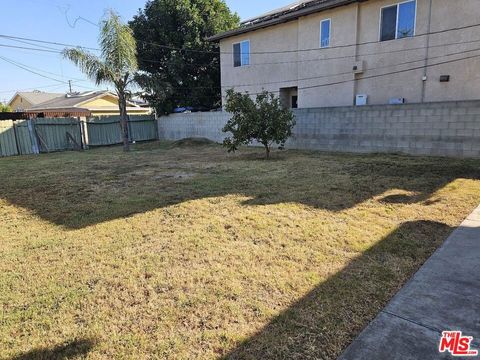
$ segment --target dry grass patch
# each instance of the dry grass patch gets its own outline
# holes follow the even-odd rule
[[[226,155],[221,147],[209,145],[176,146],[166,143],[137,145],[131,154],[123,154],[119,148],[104,148],[81,153],[62,153],[30,157],[0,159],[0,359],[85,357],[91,359],[129,358],[196,359],[230,358],[247,359],[335,358],[480,201],[480,162],[403,156],[333,154],[292,151],[275,154],[273,161],[263,161],[261,150],[245,149],[238,155]]]

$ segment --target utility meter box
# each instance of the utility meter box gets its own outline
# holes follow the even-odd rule
[[[367,105],[368,101],[368,95],[362,94],[360,94],[356,96],[355,105],[358,106],[363,106]]]
[[[360,74],[364,73],[365,69],[365,62],[362,60],[358,61],[353,64],[353,73],[356,74]]]
[[[389,104],[392,105],[404,104],[406,103],[406,99],[404,98],[392,98],[389,100]]]

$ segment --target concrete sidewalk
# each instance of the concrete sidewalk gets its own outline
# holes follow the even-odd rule
[[[399,292],[386,307],[358,337],[338,359],[344,360],[409,359],[454,359],[449,353],[439,354],[438,349],[442,330],[461,330],[465,336],[474,336],[472,349],[480,350],[480,206],[456,229],[443,245]]]

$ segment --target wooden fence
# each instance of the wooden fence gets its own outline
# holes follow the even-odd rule
[[[122,138],[120,124],[120,116],[107,116],[105,117],[96,117],[88,119],[86,123],[88,135],[88,142],[89,146],[100,146],[118,144],[122,142]],[[129,125],[129,133],[131,141],[144,141],[158,139],[156,121],[153,116],[130,116]]]
[[[90,146],[104,146],[122,143],[119,116],[102,117],[85,119],[77,118],[39,118],[27,120],[0,120],[0,157],[8,156],[34,154],[57,151],[86,149]],[[129,122],[130,141],[143,141],[154,140],[158,138],[155,118],[151,116],[131,116]]]

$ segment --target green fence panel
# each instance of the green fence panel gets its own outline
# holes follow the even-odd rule
[[[42,152],[58,151],[70,149],[75,149],[75,144],[71,141],[67,135],[68,132],[79,146],[81,143],[81,133],[78,119],[72,118],[38,118],[34,120],[36,134],[39,139],[39,144]]]
[[[144,141],[153,140],[157,139],[157,132],[156,121],[153,116],[130,116],[130,122],[129,120],[130,130],[130,137],[132,141]]]
[[[120,125],[120,116],[105,116],[103,117],[96,117],[88,119],[87,122],[88,142],[90,146],[97,146],[118,144],[122,142],[122,139]]]
[[[0,120],[0,156],[24,155],[38,153],[38,146],[41,152],[59,151],[78,148],[82,143],[82,134],[79,120],[75,118],[39,118],[32,120]],[[122,140],[119,116],[107,116],[87,119],[87,131],[88,145],[93,146],[120,144]],[[131,141],[145,141],[157,139],[157,130],[156,121],[153,116],[130,116],[129,127]]]
[[[0,156],[4,157],[5,156],[9,156],[18,155],[15,137],[14,122],[11,120],[0,120]]]
[[[14,122],[15,126],[17,137],[18,148],[21,155],[26,155],[34,153],[32,149],[32,141],[28,126],[28,120],[19,120]]]
[[[95,146],[119,144],[122,143],[122,137],[120,123],[120,116],[106,116],[102,117],[96,117],[92,118],[87,121],[88,137],[90,146]],[[129,124],[130,140],[135,141],[144,141],[157,139],[156,119],[152,116],[129,116]]]

